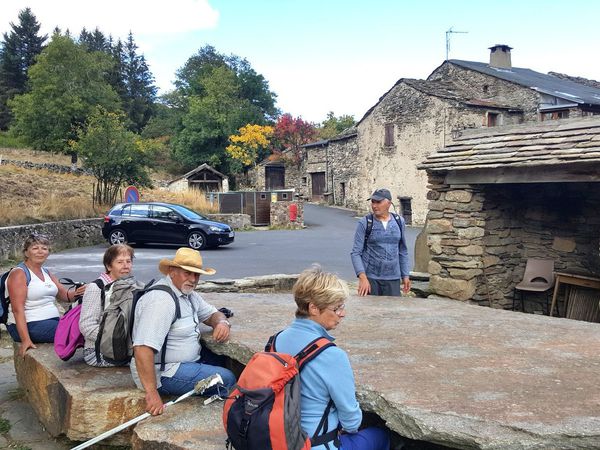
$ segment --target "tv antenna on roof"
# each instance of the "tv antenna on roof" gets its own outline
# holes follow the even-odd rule
[[[446,38],[446,60],[448,60],[450,48],[450,42],[451,34],[455,33],[456,34],[460,33],[461,34],[466,34],[469,32],[465,31],[454,31],[452,26],[445,32]]]

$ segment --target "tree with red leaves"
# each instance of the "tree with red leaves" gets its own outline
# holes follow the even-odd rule
[[[274,135],[274,142],[273,153],[281,157],[286,158],[281,154],[285,151],[292,161],[299,165],[302,159],[302,150],[301,146],[314,140],[317,134],[317,129],[312,123],[304,121],[301,117],[294,118],[291,114],[287,113],[279,117],[275,126]]]

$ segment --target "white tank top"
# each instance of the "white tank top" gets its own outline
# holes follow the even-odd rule
[[[26,322],[30,322],[44,320],[52,318],[59,317],[59,312],[55,302],[58,291],[57,287],[45,270],[42,270],[43,280],[38,277],[33,271],[30,270],[31,280],[27,288],[27,296],[25,302],[25,314]],[[11,307],[9,310],[8,324],[14,324],[15,322]]]

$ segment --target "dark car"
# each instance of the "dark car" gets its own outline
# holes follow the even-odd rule
[[[223,223],[212,221],[188,208],[176,204],[153,202],[145,203],[121,203],[114,206],[104,218],[102,233],[110,244],[133,242],[137,244],[156,243],[183,244],[197,250],[209,247],[216,247],[234,242],[234,232],[230,226]]]

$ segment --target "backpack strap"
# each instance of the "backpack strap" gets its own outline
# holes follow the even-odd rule
[[[29,269],[24,262],[20,262],[22,263],[17,264],[16,268],[17,267],[21,268],[24,272],[26,277],[26,283],[27,287],[30,283],[31,281],[31,273]],[[42,269],[46,271],[46,273],[48,273],[47,270],[44,269],[44,268]]]
[[[368,239],[372,231],[373,225],[373,214],[369,214],[366,216],[367,224],[365,231],[365,234],[363,246],[363,253],[366,251]]]
[[[318,425],[311,439],[311,446],[325,445],[326,449],[330,449],[328,443],[333,440],[333,444],[336,448],[340,447],[338,433],[339,424],[335,429],[325,433],[321,433],[329,428],[328,417],[332,407],[334,406],[334,401],[330,399]],[[298,362],[300,372],[305,365],[311,361],[327,348],[336,345],[325,337],[319,337],[310,342],[305,348],[298,353],[295,357]]]
[[[104,280],[102,278],[98,278],[93,281],[93,283],[98,287],[100,291],[101,303],[101,310],[103,311],[105,307],[105,287],[109,284],[105,284]]]
[[[181,311],[179,299],[170,287],[165,285],[155,285],[157,286],[152,286],[147,289],[145,293],[155,290],[159,290],[170,294],[175,304],[176,312],[175,317],[171,324],[172,325],[177,320],[181,318]],[[164,371],[166,363],[165,363],[167,344],[168,336],[168,332],[164,340],[161,350],[161,355],[160,370]]]
[[[275,347],[275,341],[277,337],[283,330],[280,331],[274,335],[271,336],[265,346],[265,352],[275,352],[277,351]]]

